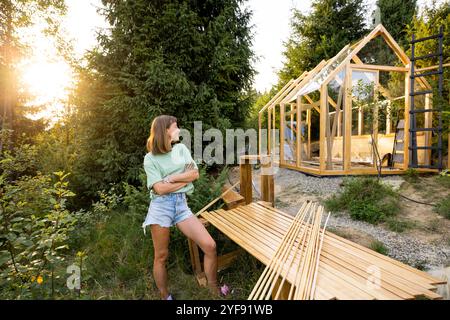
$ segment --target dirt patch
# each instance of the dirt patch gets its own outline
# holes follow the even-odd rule
[[[412,223],[411,228],[405,231],[405,234],[412,235],[423,241],[430,243],[445,243],[449,244],[450,238],[450,220],[443,217],[435,212],[433,206],[416,202],[402,198],[401,201],[401,211],[398,218]],[[420,177],[414,182],[405,181],[400,188],[400,194],[416,201],[431,204],[435,204],[443,198],[450,195],[450,189],[443,186],[437,182],[437,175]]]

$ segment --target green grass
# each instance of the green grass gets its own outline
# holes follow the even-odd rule
[[[401,220],[395,217],[389,217],[386,221],[387,226],[389,230],[400,233],[412,228],[415,226],[415,222]]]
[[[434,210],[439,214],[446,218],[446,219],[450,219],[450,196],[447,196],[439,201],[436,206]]]
[[[450,189],[450,176],[448,175],[440,175],[436,177],[435,181],[443,187],[448,188]]]
[[[412,168],[408,168],[405,173],[405,180],[409,182],[410,183],[414,183],[418,182],[419,178],[419,175],[417,170]]]
[[[388,254],[388,250],[385,246],[381,241],[375,240],[370,245],[370,249],[371,249],[381,254],[386,255]]]
[[[152,262],[153,252],[150,232],[144,235],[141,227],[143,215],[123,208],[111,211],[109,220],[105,223],[97,223],[89,237],[84,243],[84,247],[78,249],[87,251],[87,257],[84,263],[82,285],[82,299],[159,299],[159,294],[152,273]],[[192,271],[186,237],[176,228],[171,228],[170,252],[167,264],[169,287],[177,299],[218,299],[209,293],[208,289],[199,286]],[[218,273],[219,280],[228,284],[234,290],[229,299],[246,299],[257,281],[263,269],[262,264],[245,252],[227,269]],[[219,231],[212,227],[208,227],[209,231],[216,241],[219,254],[229,252],[237,248],[236,244],[222,236]]]
[[[343,190],[325,201],[325,205],[327,209],[333,212],[348,211],[351,217],[356,220],[362,220],[374,224],[384,221],[390,217],[395,216],[399,211],[399,204],[398,195],[391,187],[381,183],[377,179],[370,177],[359,177],[357,178],[345,178],[344,183]]]

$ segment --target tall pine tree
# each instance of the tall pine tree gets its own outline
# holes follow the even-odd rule
[[[312,4],[312,10],[311,14],[305,15],[294,9],[291,23],[292,29],[291,35],[285,46],[284,55],[287,61],[279,73],[279,86],[283,86],[288,81],[292,78],[298,77],[303,71],[310,70],[316,66],[323,59],[329,59],[338,53],[345,45],[358,39],[365,35],[366,31],[364,12],[365,6],[360,0],[315,0]]]
[[[377,5],[380,11],[380,18],[383,25],[393,37],[399,44],[403,48],[407,49],[409,45],[409,40],[407,37],[407,33],[406,28],[408,24],[410,24],[414,16],[416,9],[417,0],[377,0]]]
[[[254,71],[251,64],[254,55],[251,49],[252,36],[249,24],[251,12],[242,8],[242,0],[164,0],[153,1],[141,0],[125,1],[103,0],[104,8],[103,13],[110,25],[111,29],[99,34],[99,47],[90,54],[88,67],[80,72],[81,79],[75,99],[78,109],[80,160],[76,175],[80,186],[89,186],[94,191],[99,188],[106,187],[108,183],[122,181],[137,182],[146,151],[145,147],[152,119],[162,113],[177,116],[180,126],[190,130],[194,121],[203,121],[203,129],[214,127],[222,129],[242,125],[250,110],[251,101],[246,98],[246,92],[250,92]]]

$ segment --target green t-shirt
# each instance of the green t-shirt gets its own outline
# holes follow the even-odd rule
[[[178,143],[172,146],[172,150],[164,154],[153,155],[151,152],[146,154],[144,158],[144,167],[147,177],[147,186],[150,191],[150,199],[153,199],[159,195],[155,193],[152,187],[157,182],[161,181],[165,177],[174,174],[182,173],[185,168],[185,164],[194,163],[195,168],[198,169],[197,165],[193,159],[188,148],[182,143]],[[185,186],[173,192],[186,192],[186,194],[192,194],[194,187],[191,181]]]

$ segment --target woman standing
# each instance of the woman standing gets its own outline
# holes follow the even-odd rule
[[[162,115],[154,119],[151,126],[150,136],[147,141],[147,148],[148,152],[144,158],[144,167],[147,177],[147,186],[150,191],[150,204],[147,216],[143,224],[144,232],[146,227],[150,225],[154,249],[153,275],[157,286],[163,299],[172,300],[173,298],[168,289],[166,263],[168,254],[170,227],[176,225],[181,232],[196,243],[204,253],[204,267],[209,287],[213,293],[221,294],[221,290],[218,286],[217,279],[217,264],[216,243],[203,225],[195,215],[193,215],[187,204],[186,194],[192,194],[194,187],[192,182],[199,177],[197,164],[193,160],[189,150],[183,143],[179,143],[179,129],[177,125],[177,120],[174,116]]]

